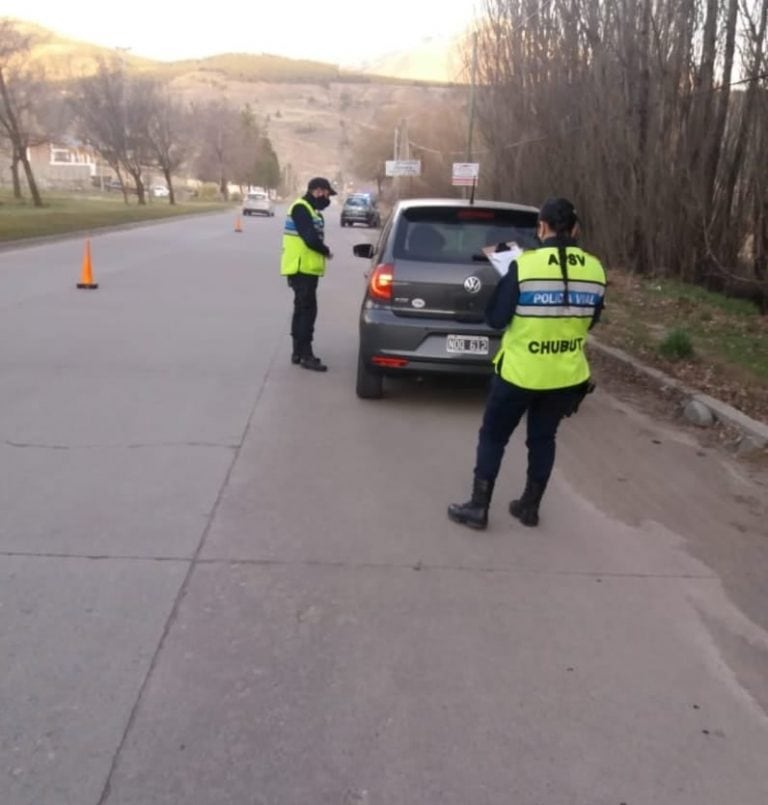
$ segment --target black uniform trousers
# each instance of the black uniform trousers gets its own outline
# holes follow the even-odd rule
[[[475,474],[477,478],[494,481],[498,474],[507,443],[522,417],[527,411],[528,478],[546,486],[554,465],[556,433],[561,420],[575,411],[586,392],[586,384],[550,391],[536,391],[522,388],[507,382],[495,374],[492,379],[478,441]]]
[[[294,348],[300,357],[308,357],[312,355],[312,346],[315,322],[317,315],[317,291],[319,276],[304,274],[299,272],[293,275],[288,276],[287,280],[294,293],[294,302],[291,326],[291,335],[294,340]]]

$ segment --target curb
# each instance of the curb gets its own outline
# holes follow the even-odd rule
[[[711,414],[711,423],[719,422],[735,429],[742,434],[737,446],[738,453],[746,453],[768,449],[768,424],[752,419],[734,407],[690,387],[655,368],[646,365],[622,350],[600,343],[594,336],[590,336],[589,347],[628,366],[638,373],[650,379],[660,386],[674,389],[685,398],[685,409],[692,404],[701,406]],[[690,420],[701,426],[707,426],[697,418],[687,416]]]

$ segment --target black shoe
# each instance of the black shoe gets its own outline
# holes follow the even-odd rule
[[[511,515],[517,519],[524,525],[531,527],[537,526],[539,522],[539,506],[547,484],[528,479],[522,496],[518,499],[511,501],[509,505],[509,511]]]
[[[509,508],[510,514],[517,519],[524,525],[531,527],[537,526],[539,521],[538,508],[528,507],[522,504],[522,499],[510,501]]]
[[[301,363],[301,357],[299,354],[293,353],[291,356],[291,363],[295,365],[297,365]]]
[[[318,358],[314,356],[310,356],[308,357],[304,357],[300,359],[300,365],[304,368],[312,371],[323,372],[327,371],[327,366]]]
[[[448,516],[450,520],[477,530],[483,530],[487,527],[488,519],[488,511],[494,487],[494,481],[475,478],[473,483],[472,496],[470,500],[462,504],[450,504],[447,511]]]

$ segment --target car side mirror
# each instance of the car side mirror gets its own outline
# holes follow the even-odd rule
[[[374,246],[368,242],[363,244],[357,244],[353,246],[353,252],[355,256],[365,258],[372,258],[374,254]]]

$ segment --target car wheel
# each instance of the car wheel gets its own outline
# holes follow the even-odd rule
[[[364,399],[378,399],[382,397],[383,393],[383,376],[379,373],[372,370],[364,359],[361,353],[358,354],[358,360],[356,386],[356,393],[359,398]]]

